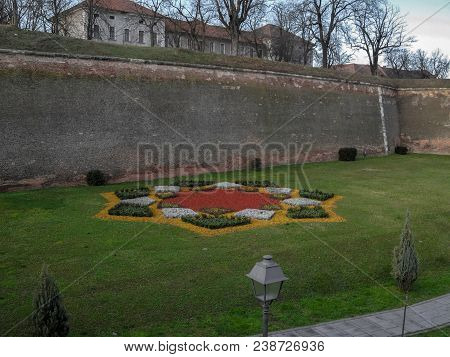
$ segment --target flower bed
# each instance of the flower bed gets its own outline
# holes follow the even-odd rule
[[[288,209],[287,213],[287,217],[296,219],[307,218],[325,218],[329,216],[327,212],[321,207],[319,206],[315,206],[317,207],[293,207]]]
[[[264,204],[278,204],[279,200],[270,198],[268,194],[256,192],[256,193],[237,191],[239,190],[227,190],[217,189],[213,191],[203,192],[181,192],[175,197],[166,199],[165,201],[178,204],[182,207],[190,208],[196,211],[200,211],[205,208],[215,208],[219,207],[228,209],[232,211],[238,211],[249,208],[259,209]]]
[[[249,218],[243,217],[210,216],[211,215],[202,214],[197,216],[187,216],[182,218],[182,221],[188,223],[198,226],[210,229],[218,229],[222,228],[235,226],[248,224],[252,221]]]
[[[149,189],[145,187],[143,188],[126,188],[119,190],[115,191],[116,196],[123,200],[124,199],[130,199],[147,196],[149,193]]]
[[[118,216],[144,217],[152,217],[152,212],[148,206],[144,206],[140,205],[125,203],[121,202],[116,205],[107,211],[109,215]]]

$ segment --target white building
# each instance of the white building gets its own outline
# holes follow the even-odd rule
[[[129,0],[85,0],[76,5],[65,12],[65,20],[64,31],[65,35],[78,38],[87,39],[91,36],[93,40],[111,43],[144,46],[151,46],[153,41],[153,46],[165,47],[165,24],[160,15],[156,14],[148,8],[139,5]]]

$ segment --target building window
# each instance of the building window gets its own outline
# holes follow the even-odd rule
[[[189,37],[188,42],[188,49],[191,49],[192,47],[192,41]]]
[[[94,33],[93,35],[95,39],[100,39],[100,34],[99,25],[94,25]]]
[[[130,34],[129,29],[125,29],[124,32],[124,42],[130,42]]]
[[[116,17],[112,15],[108,17],[111,19],[114,20],[115,18]]]
[[[250,57],[254,57],[254,50],[251,46],[250,51]]]
[[[225,45],[226,44],[222,43],[220,45],[220,52],[221,54],[225,54]]]
[[[209,49],[211,53],[214,52],[214,42],[210,42],[209,47]]]
[[[151,36],[151,41],[152,39],[151,45],[157,45],[157,37],[156,33],[152,33]]]
[[[111,40],[115,40],[115,27],[112,27],[112,25],[109,29],[109,39]]]
[[[100,15],[96,13],[95,15],[94,13],[94,18],[98,18],[99,16]]]
[[[142,20],[139,20],[139,24],[144,24],[144,20],[140,19]]]
[[[139,31],[139,40],[138,38],[139,43],[142,43],[140,44],[144,43],[144,31]]]

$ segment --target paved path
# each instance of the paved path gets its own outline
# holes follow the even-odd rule
[[[403,308],[399,308],[370,314],[308,326],[273,332],[271,336],[298,337],[323,337],[350,336],[360,337],[375,336],[401,336],[403,313]],[[405,334],[411,334],[443,326],[450,324],[450,293],[436,298],[412,305],[407,308],[407,315],[405,329]]]

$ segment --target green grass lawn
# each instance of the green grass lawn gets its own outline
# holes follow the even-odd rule
[[[433,155],[393,155],[388,157],[346,162],[313,163],[305,165],[306,174],[313,187],[343,195],[344,199],[338,202],[337,213],[347,219],[342,223],[294,223],[212,237],[204,237],[170,225],[99,220],[93,217],[106,203],[99,193],[133,185],[131,183],[98,187],[55,188],[0,194],[0,331],[2,335],[27,335],[31,333],[31,324],[26,318],[32,311],[32,299],[42,264],[47,262],[63,293],[65,304],[70,315],[71,335],[189,335],[250,335],[259,333],[261,310],[252,295],[249,280],[244,276],[262,255],[271,254],[282,266],[290,280],[285,284],[281,299],[272,305],[271,330],[281,329],[331,320],[401,306],[400,296],[390,275],[392,250],[398,242],[407,207],[411,210],[412,224],[421,265],[421,274],[411,293],[412,303],[450,292],[450,179],[450,157]],[[280,184],[298,187],[297,175],[301,166],[283,166],[274,168]],[[262,171],[258,175],[267,179],[270,171]],[[232,173],[225,173],[216,179],[228,179]]]
[[[0,49],[12,49],[69,54],[74,55],[80,54],[84,55],[105,56],[124,58],[130,58],[159,61],[166,61],[178,63],[210,65],[278,72],[355,80],[387,85],[395,87],[429,87],[446,88],[450,87],[450,81],[439,79],[392,79],[356,74],[349,77],[348,73],[339,72],[333,69],[327,69],[307,66],[291,63],[266,60],[256,58],[229,56],[217,54],[205,53],[184,49],[125,45],[104,43],[60,36],[52,34],[33,31],[18,30],[10,26],[0,25]]]

